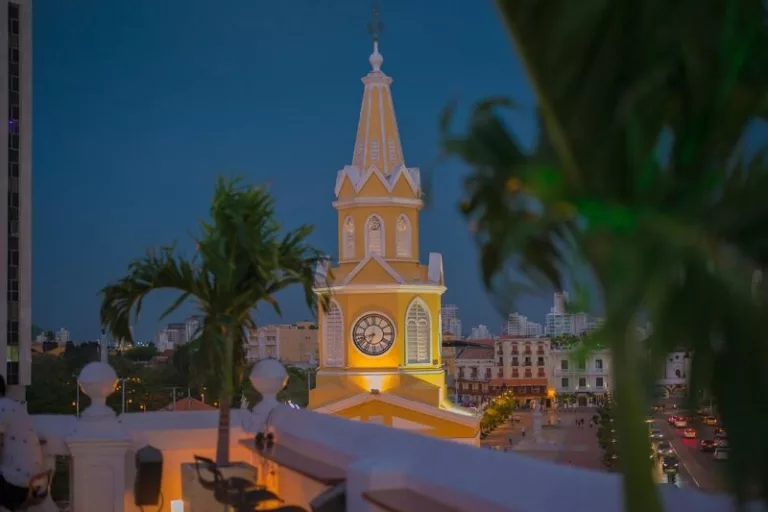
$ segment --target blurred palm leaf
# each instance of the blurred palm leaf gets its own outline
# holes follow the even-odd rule
[[[191,342],[189,358],[193,368],[192,374],[199,383],[211,387],[214,395],[219,397],[219,436],[217,446],[217,464],[229,463],[229,413],[233,392],[242,380],[245,365],[243,349],[247,330],[256,328],[253,311],[263,303],[281,313],[275,294],[294,284],[302,285],[308,306],[314,311],[316,304],[315,295],[312,290],[315,268],[322,258],[320,253],[306,242],[313,228],[306,225],[285,233],[275,218],[273,198],[266,190],[243,185],[239,180],[220,179],[215,190],[209,220],[202,223],[202,235],[196,240],[197,253],[193,259],[186,259],[170,248],[150,251],[146,256],[131,263],[127,275],[104,288],[102,292],[101,323],[117,339],[131,340],[131,317],[139,315],[144,298],[153,291],[167,289],[178,291],[180,295],[161,316],[166,317],[189,299],[196,305],[202,324],[196,339]]]
[[[751,485],[768,492],[768,445],[760,436],[768,427],[766,406],[768,349],[762,339],[760,323],[768,311],[760,298],[765,285],[753,286],[753,271],[766,268],[768,243],[762,233],[768,230],[768,165],[760,156],[747,158],[740,151],[740,142],[749,124],[766,114],[768,83],[768,33],[763,0],[681,0],[573,1],[497,0],[498,6],[537,95],[541,132],[536,150],[528,153],[506,127],[497,110],[510,102],[484,101],[477,105],[465,136],[445,135],[445,150],[465,160],[474,170],[466,182],[467,199],[461,204],[480,245],[482,270],[487,287],[504,294],[512,271],[522,275],[528,288],[543,284],[561,290],[565,281],[580,281],[584,276],[575,275],[577,263],[588,270],[605,308],[606,322],[592,339],[612,349],[619,444],[627,510],[660,510],[648,457],[647,429],[643,424],[650,384],[660,360],[672,349],[683,346],[694,353],[694,383],[712,391],[721,406],[722,419],[734,440],[729,472],[735,493],[743,499]],[[639,315],[651,319],[654,333],[644,342],[638,340],[636,326]],[[668,151],[660,151],[660,142],[668,143]]]

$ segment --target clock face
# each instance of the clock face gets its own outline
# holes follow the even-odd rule
[[[392,346],[395,336],[395,332],[393,323],[381,314],[373,313],[365,315],[357,321],[353,328],[353,339],[355,344],[363,353],[373,356],[379,355],[384,353]]]

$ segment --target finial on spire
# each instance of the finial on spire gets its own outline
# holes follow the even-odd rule
[[[368,34],[373,38],[374,43],[378,43],[380,35],[383,33],[384,27],[383,23],[380,19],[380,12],[378,6],[378,2],[374,1],[372,5],[372,15],[371,20],[368,24]]]
[[[379,38],[384,30],[384,25],[380,18],[380,12],[378,6],[378,2],[374,0],[372,7],[372,15],[371,20],[368,24],[368,34],[372,37],[374,45],[373,52],[369,57],[369,61],[374,71],[380,71],[383,60],[383,56],[379,53],[378,46]]]

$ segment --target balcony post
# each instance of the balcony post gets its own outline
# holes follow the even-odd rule
[[[82,414],[73,433],[64,439],[72,456],[71,499],[73,512],[102,512],[107,510],[115,512],[123,512],[126,492],[126,455],[131,446],[131,440],[118,421],[114,410],[106,405],[106,399],[116,388],[117,376],[113,368],[104,362],[92,362],[85,366],[78,377],[78,384],[83,392],[90,398],[91,404]]]

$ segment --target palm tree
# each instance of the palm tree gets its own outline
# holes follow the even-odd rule
[[[131,262],[126,276],[108,285],[102,290],[101,323],[117,339],[131,339],[131,321],[140,314],[143,300],[153,291],[164,289],[174,290],[180,294],[161,316],[166,317],[188,300],[194,303],[202,320],[197,339],[191,342],[196,349],[192,355],[195,373],[201,376],[219,399],[219,417],[216,462],[221,465],[229,464],[229,432],[230,412],[233,390],[242,381],[244,341],[247,329],[255,328],[253,313],[261,305],[270,305],[279,315],[280,307],[274,294],[292,285],[302,285],[307,305],[314,311],[316,301],[312,288],[315,267],[322,255],[306,241],[314,229],[307,224],[284,234],[275,217],[274,198],[262,188],[243,186],[240,181],[220,179],[216,187],[210,212],[211,220],[202,224],[202,233],[196,240],[197,252],[192,259],[186,259],[171,247],[148,251],[146,256]]]
[[[651,474],[645,416],[654,375],[664,354],[678,345],[693,352],[693,387],[704,387],[714,392],[733,449],[728,471],[737,497],[743,501],[756,486],[764,499],[768,491],[768,446],[762,437],[767,430],[768,348],[764,342],[765,285],[753,279],[753,272],[768,267],[768,200],[768,166],[763,159],[742,153],[740,141],[755,119],[768,117],[768,33],[763,0],[626,0],[618,3],[601,0],[496,0],[535,93],[540,121],[540,137],[535,150],[525,149],[507,129],[499,109],[511,101],[484,100],[474,110],[466,136],[445,135],[446,153],[459,156],[475,170],[466,181],[467,200],[461,204],[479,243],[485,285],[497,294],[565,287],[568,282],[582,290],[595,289],[607,320],[588,342],[607,345],[612,350],[614,394],[625,508],[631,511],[656,512],[662,508]],[[637,339],[638,319],[647,317],[653,325],[652,335],[644,341]]]

